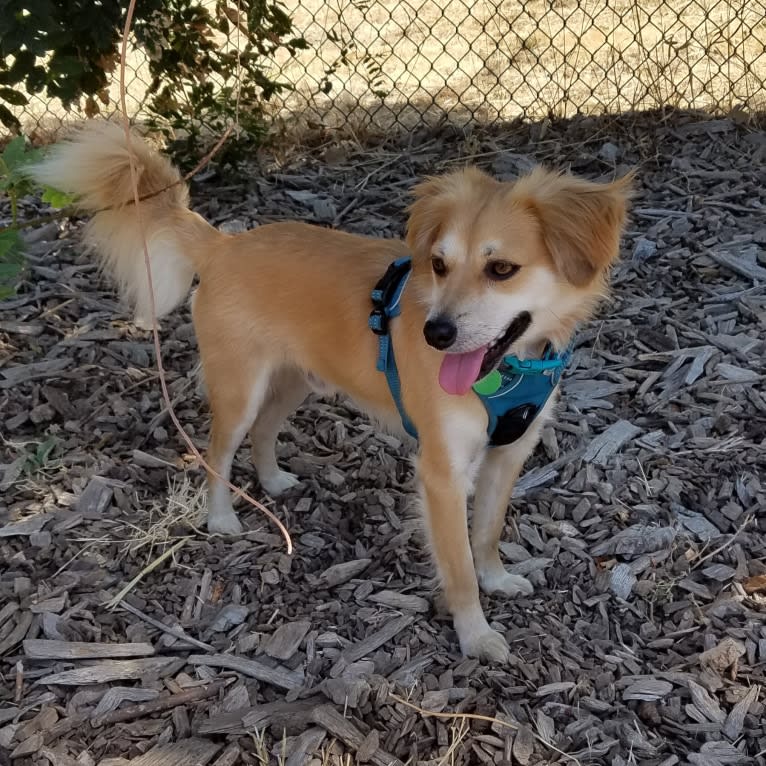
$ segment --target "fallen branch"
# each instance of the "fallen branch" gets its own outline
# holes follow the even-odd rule
[[[195,688],[175,694],[169,694],[147,702],[134,704],[110,712],[91,720],[91,724],[94,728],[142,717],[155,713],[165,711],[187,703],[195,702],[215,696],[226,686],[224,681],[215,681],[208,686]]]

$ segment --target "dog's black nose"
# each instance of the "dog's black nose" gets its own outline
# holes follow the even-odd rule
[[[424,328],[424,335],[429,345],[439,350],[444,350],[450,347],[455,342],[457,335],[457,329],[453,322],[443,317],[438,317],[434,319],[426,321]]]

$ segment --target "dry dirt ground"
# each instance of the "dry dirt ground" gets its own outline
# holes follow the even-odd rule
[[[652,113],[641,117],[508,127],[491,135],[424,132],[366,147],[326,143],[277,161],[264,156],[234,176],[209,171],[193,185],[194,206],[214,223],[234,228],[290,217],[388,237],[401,235],[408,189],[416,178],[469,160],[511,179],[539,158],[597,179],[638,164],[639,187],[611,302],[580,334],[558,424],[549,430],[518,487],[502,545],[507,564],[537,585],[533,597],[515,600],[484,598],[489,620],[510,639],[514,657],[507,666],[486,666],[459,656],[455,633],[433,593],[432,572],[411,501],[412,466],[406,444],[379,434],[357,412],[340,402],[309,401],[284,428],[280,460],[304,478],[288,497],[270,505],[291,529],[296,551],[289,557],[278,535],[255,510],[243,510],[247,533],[237,541],[210,538],[198,529],[201,475],[163,410],[149,336],[134,327],[77,243],[78,222],[49,225],[31,238],[29,271],[17,295],[0,307],[0,764],[19,766],[306,764],[626,764],[715,766],[766,763],[766,648],[765,329],[766,323],[766,133],[728,120]],[[195,373],[195,343],[187,307],[164,322],[162,340],[170,388],[179,416],[199,447],[205,446],[209,424]],[[235,481],[262,497],[244,446],[236,460]],[[432,712],[481,714],[497,720],[438,718],[414,711],[400,699]],[[35,215],[39,203],[29,199],[24,214]]]

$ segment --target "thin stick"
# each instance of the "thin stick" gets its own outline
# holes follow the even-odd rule
[[[141,234],[149,290],[152,331],[156,361],[162,393],[171,420],[193,455],[207,471],[225,484],[239,497],[244,499],[267,516],[278,527],[286,542],[288,555],[292,553],[293,547],[289,533],[280,520],[262,504],[224,478],[206,462],[182,426],[176,414],[168,391],[160,344],[150,257],[141,215],[140,199],[138,189],[138,174],[133,150],[130,124],[127,114],[126,88],[125,83],[128,35],[131,27],[136,0],[130,0],[125,22],[121,47],[120,72],[120,97],[123,125],[130,162],[131,177],[138,228]],[[229,135],[231,126],[210,154],[210,157]]]
[[[167,625],[141,611],[127,602],[120,603],[120,608],[130,613],[149,624],[167,634],[179,640],[197,647],[208,652],[216,652],[215,647],[198,640],[188,635],[182,630],[177,629]]]
[[[739,535],[751,522],[754,518],[754,514],[749,514],[729,539],[718,547],[696,561],[691,568],[691,570],[698,568],[701,564],[730,547],[731,547]]]
[[[109,601],[106,605],[108,609],[114,609],[143,577],[151,572],[183,546],[192,538],[186,537],[178,541],[172,546],[164,551],[161,555],[142,570],[126,585],[120,590],[116,596]]]
[[[95,727],[122,722],[171,709],[181,705],[202,700],[216,695],[226,684],[221,681],[216,681],[205,687],[200,687],[173,694],[168,694],[147,702],[134,704],[110,712],[91,720],[91,725]]]
[[[520,729],[519,725],[493,717],[480,714],[444,712],[437,712],[425,710],[390,692],[389,696],[397,702],[425,716],[451,720],[459,719],[468,720],[476,720],[494,723],[499,725],[516,731]],[[567,759],[580,766],[580,761],[576,758],[559,749],[554,745],[532,731],[532,735],[541,743],[558,754]]]

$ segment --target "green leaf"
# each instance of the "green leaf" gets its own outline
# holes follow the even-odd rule
[[[38,466],[40,467],[44,466],[58,443],[56,438],[52,436],[40,444],[38,446],[35,452],[34,459]]]
[[[48,203],[51,207],[58,208],[63,208],[72,204],[76,197],[76,195],[62,192],[51,187],[45,187],[42,197],[42,201]]]
[[[12,88],[2,87],[0,90],[0,98],[6,102],[16,106],[25,106],[28,102],[27,98],[20,92]]]
[[[23,252],[23,241],[18,231],[13,230],[0,231],[0,301],[14,294],[16,283],[24,265]]]
[[[9,171],[13,171],[17,167],[24,162],[25,144],[25,140],[23,136],[16,136],[7,145],[1,156],[6,167]]]
[[[23,241],[19,232],[13,229],[9,229],[0,232],[0,266],[10,263],[22,263]]]

